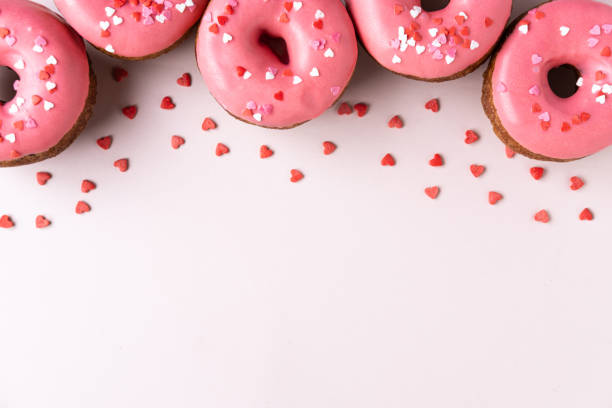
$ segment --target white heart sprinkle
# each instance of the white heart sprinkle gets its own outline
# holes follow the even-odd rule
[[[325,51],[324,56],[327,58],[333,58],[335,55],[332,49],[330,48],[329,48]]]
[[[464,12],[462,11],[458,13],[458,15],[463,17],[466,20],[468,20],[468,15]]]
[[[316,10],[315,15],[315,19],[321,19],[325,17],[325,14],[320,10]]]
[[[9,113],[14,114],[18,112],[18,106],[16,104],[12,104],[9,109]]]
[[[569,32],[570,30],[570,28],[566,26],[562,26],[559,28],[561,36],[565,37]]]
[[[186,5],[182,3],[178,4],[176,4],[175,7],[180,13],[183,13],[185,11]]]
[[[268,71],[266,71],[265,75],[265,79],[267,80],[271,80],[275,78],[275,76],[272,72]]]
[[[54,108],[55,105],[52,102],[48,101],[44,101],[44,105],[43,103],[44,109],[46,111],[48,111]]]
[[[243,79],[249,79],[252,75],[249,71],[245,71],[245,73],[243,75]]]
[[[39,45],[33,45],[35,46],[31,49],[35,52],[38,53],[42,53],[44,51],[42,47]]]
[[[293,84],[296,85],[302,82],[303,80],[298,76],[294,76],[293,79]]]
[[[445,60],[447,64],[452,64],[450,63],[454,62],[455,58],[448,55],[446,55],[445,58]]]
[[[602,92],[608,95],[612,94],[612,85],[608,84],[604,84],[602,88]]]
[[[422,8],[418,6],[413,6],[413,7],[410,11],[410,15],[415,19],[421,14],[422,10]]]
[[[413,47],[416,45],[416,40],[412,37],[408,39],[406,43],[410,46]]]
[[[224,33],[222,39],[223,43],[227,43],[226,44],[231,41],[232,41],[233,37],[229,34],[228,33]]]
[[[253,113],[253,117],[256,121],[260,122],[262,119],[262,114],[260,113],[255,113],[254,115]]]
[[[20,107],[25,103],[25,99],[22,97],[17,97],[16,96],[15,101],[18,107]]]
[[[426,47],[422,45],[417,45],[415,48],[418,55],[422,54],[425,51]]]
[[[100,21],[99,24],[100,28],[105,31],[110,27],[110,22],[106,21]]]
[[[580,87],[583,86],[584,82],[584,78],[582,77],[578,78],[578,79],[576,83],[576,86]]]
[[[293,4],[293,9],[297,11],[301,9],[303,5],[304,4],[300,1],[294,1]]]
[[[105,48],[106,51],[110,53],[114,53],[115,51],[112,45],[110,44],[108,44]]]
[[[166,19],[165,15],[159,14],[155,16],[155,20],[156,20],[161,23],[165,23]]]
[[[193,1],[191,0],[186,0],[185,3],[186,6],[189,7],[193,7],[194,5]]]
[[[436,37],[437,33],[438,33],[438,29],[436,28],[430,28],[428,31],[431,37]]]
[[[394,64],[398,64],[402,62],[401,58],[399,56],[395,55],[392,58],[392,63]]]
[[[115,15],[116,10],[114,8],[110,7],[106,6],[108,7],[105,7],[106,16],[109,17],[111,17],[114,13]]]
[[[118,16],[113,16],[113,18],[112,20],[114,25],[119,25],[123,23],[123,18],[122,18]]]
[[[592,87],[592,93],[595,94],[599,92],[600,90],[601,92],[602,87],[601,85],[595,84]]]
[[[25,64],[23,60],[18,60],[14,65],[15,68],[20,70],[25,68]]]
[[[606,100],[606,96],[605,95],[601,95],[596,98],[596,102],[601,103],[599,104],[604,104]]]
[[[310,72],[310,76],[315,77],[319,77],[320,75],[319,70],[315,67],[314,66]]]
[[[470,49],[473,50],[477,49],[478,48],[480,44],[476,41],[472,40],[470,44]]]
[[[518,31],[522,33],[523,34],[527,34],[529,29],[529,28],[527,24],[522,24],[518,26]]]
[[[51,90],[55,89],[57,85],[53,82],[49,81],[46,84],[46,89],[50,91]]]
[[[47,64],[55,65],[57,64],[57,60],[52,54],[46,61]]]
[[[15,134],[11,133],[12,134],[8,134],[4,136],[5,139],[11,143],[14,143],[15,141]]]

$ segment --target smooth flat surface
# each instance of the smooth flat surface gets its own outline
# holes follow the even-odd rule
[[[196,69],[192,37],[172,53],[153,61],[123,64],[91,51],[100,83],[99,103],[89,127],[71,148],[57,158],[33,166],[0,171],[0,213],[11,214],[18,227],[0,233],[0,408],[128,408],[205,407],[226,408],[515,407],[611,408],[612,356],[610,237],[612,222],[612,149],[571,164],[543,164],[548,173],[537,183],[528,173],[536,163],[523,158],[505,159],[503,146],[493,134],[479,103],[482,69],[454,83],[432,84],[410,81],[384,71],[362,52],[355,77],[342,100],[372,104],[365,118],[338,116],[333,110],[297,129],[282,132],[255,128],[232,119],[212,100]],[[112,65],[126,66],[130,76],[118,85],[109,77]],[[136,103],[141,111],[133,122],[121,115],[121,106]],[[174,82],[185,70],[193,74],[194,86],[182,89]],[[51,171],[55,177],[43,188],[35,184],[36,171]],[[54,222],[48,230],[35,230],[34,217],[42,213]],[[465,129],[476,129],[483,139],[471,146],[463,143]],[[112,133],[115,142],[109,151],[100,150],[94,140]],[[583,176],[587,185],[577,193],[568,189],[570,176]],[[78,217],[73,210],[79,198],[91,203],[92,212]],[[215,118],[220,128],[206,133],[199,128],[205,115]],[[553,219],[546,225],[533,222],[532,215],[545,207]],[[406,124],[401,130],[387,128],[386,123],[393,114],[401,114]],[[188,142],[176,152],[169,147],[171,134],[184,135]],[[468,172],[470,163],[486,164],[487,172],[477,180]],[[300,168],[307,177],[297,185],[288,182],[290,168]],[[120,157],[130,158],[129,172],[120,174],[111,164]],[[437,115],[423,109],[425,101],[439,97],[442,109]],[[441,185],[441,196],[433,202],[422,191],[428,185]],[[426,164],[436,151],[444,155],[446,166],[436,169]],[[488,190],[498,190],[506,197],[495,207],[487,203]],[[86,195],[79,191],[84,177],[97,182],[98,189]],[[331,157],[322,155],[322,141],[333,140],[339,148]],[[218,141],[228,144],[232,153],[218,159],[213,152]],[[397,167],[381,167],[379,161],[388,151],[397,158]],[[593,209],[596,219],[589,223],[577,220],[584,206]],[[178,108],[162,112],[158,103],[170,94]],[[276,153],[271,159],[259,159],[259,145],[268,144]],[[515,1],[515,16],[538,1]]]

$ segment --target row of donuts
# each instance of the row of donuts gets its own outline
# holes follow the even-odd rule
[[[54,156],[71,144],[85,126],[95,104],[95,80],[81,35],[97,49],[114,57],[133,60],[156,57],[173,48],[199,21],[196,49],[198,66],[212,95],[226,111],[238,119],[263,127],[288,129],[319,116],[338,99],[350,81],[357,62],[357,33],[365,49],[383,67],[409,78],[436,82],[457,79],[475,70],[494,52],[485,76],[482,103],[498,137],[515,151],[536,159],[566,161],[593,154],[612,143],[612,121],[608,120],[608,97],[612,92],[610,57],[612,42],[612,8],[594,0],[555,0],[531,10],[507,28],[512,6],[512,0],[486,1],[452,0],[441,10],[425,11],[420,0],[346,0],[347,7],[337,0],[54,0],[70,27],[49,10],[28,0],[0,0],[0,64],[13,68],[20,75],[14,86],[17,94],[0,109],[0,167],[28,164]],[[559,66],[571,66],[577,78],[573,97],[561,98],[552,91],[547,80],[548,72]]]

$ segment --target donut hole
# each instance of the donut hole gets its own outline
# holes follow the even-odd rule
[[[450,0],[422,0],[421,5],[422,9],[425,11],[429,12],[438,11],[443,9],[447,7],[450,2]]]
[[[10,68],[6,66],[0,66],[0,102],[3,104],[11,100],[15,97],[16,93],[14,86],[15,81],[20,79],[19,75],[15,71]]]
[[[288,65],[290,60],[287,45],[285,41],[282,37],[277,37],[272,35],[267,32],[263,31],[260,35],[258,40],[259,44],[268,49],[275,55],[282,64]]]
[[[548,81],[550,88],[554,94],[561,98],[568,98],[572,96],[577,92],[579,88],[577,85],[578,80],[581,76],[580,72],[577,68],[570,64],[565,64],[552,68],[548,73]]]

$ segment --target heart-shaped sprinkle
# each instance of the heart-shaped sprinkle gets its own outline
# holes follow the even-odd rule
[[[167,96],[163,98],[161,103],[160,106],[162,109],[169,110],[174,109],[176,106],[173,102],[171,98],[172,97]]]
[[[115,161],[113,165],[121,172],[125,172],[128,170],[129,166],[129,162],[127,158],[123,158]]]
[[[444,161],[441,155],[437,153],[433,156],[433,158],[429,160],[429,165],[435,167],[443,166],[444,165]]]
[[[182,76],[177,79],[177,84],[181,86],[188,87],[190,87],[192,83],[192,79],[190,74],[188,73],[184,73]]]
[[[574,191],[578,190],[583,187],[585,183],[584,182],[580,177],[574,176],[570,178],[570,189]]]
[[[490,191],[488,195],[489,204],[494,205],[503,198],[502,194],[499,193],[494,191]]]
[[[260,148],[260,158],[263,159],[271,157],[274,153],[268,146],[264,145],[263,144]]]
[[[86,180],[82,180],[81,187],[81,192],[86,193],[88,193],[93,190],[97,187],[95,183],[89,180],[85,179]]]
[[[230,150],[226,145],[222,143],[218,143],[216,147],[215,152],[216,156],[220,156],[219,157],[229,153],[230,151]]]
[[[135,118],[137,114],[138,111],[136,106],[134,105],[130,105],[132,106],[127,106],[122,109],[122,113],[131,120]]]
[[[491,18],[487,17],[485,19],[485,27],[487,27],[487,28],[493,25],[494,21]]]
[[[171,138],[171,146],[173,149],[177,149],[181,147],[181,146],[185,144],[185,139],[182,137],[177,135],[173,135]]]
[[[339,105],[337,112],[340,115],[348,115],[352,114],[353,110],[352,107],[348,103],[344,102]]]
[[[388,125],[389,128],[402,128],[404,125],[402,119],[397,115],[395,116],[394,116],[389,120]]]
[[[477,133],[472,130],[467,130],[465,133],[465,140],[464,140],[466,144],[471,144],[479,140],[479,137]]]
[[[35,224],[36,228],[40,229],[48,227],[51,223],[46,217],[42,215],[38,215],[35,220]]]
[[[218,128],[217,127],[216,123],[210,118],[208,117],[206,117],[203,122],[202,125],[202,130],[206,131],[214,129]]]
[[[588,47],[593,48],[599,43],[599,39],[592,37],[591,37],[587,39],[587,43]]]
[[[112,71],[112,75],[113,79],[117,82],[119,82],[128,76],[128,71],[121,67],[113,67]]]
[[[570,32],[570,28],[566,26],[562,26],[558,29],[560,30],[560,35],[563,37],[568,36],[566,35]]]
[[[497,92],[502,93],[504,93],[508,91],[508,89],[504,82],[499,82],[496,87]]]
[[[96,142],[98,146],[104,150],[108,150],[111,146],[112,142],[112,136],[106,136],[104,137],[98,138]]]
[[[532,177],[536,180],[540,180],[543,176],[544,172],[544,169],[541,167],[533,167],[530,169],[530,173]]]
[[[425,108],[428,110],[430,110],[435,113],[436,112],[438,112],[440,108],[438,99],[432,99],[427,102],[426,101]]]
[[[539,55],[537,54],[533,54],[531,57],[532,64],[535,65],[540,64],[543,60],[543,58]]]
[[[534,217],[535,221],[543,223],[547,223],[550,221],[550,217],[547,211],[546,210],[542,210],[538,212],[534,215]]]
[[[337,96],[340,92],[341,88],[338,86],[332,86],[330,89],[332,96]]]
[[[592,35],[600,35],[601,33],[601,27],[598,25],[596,25],[592,27],[589,32]]]
[[[515,155],[516,154],[510,147],[506,146],[505,149],[505,153],[507,158],[513,158]]]
[[[36,175],[36,180],[39,185],[45,185],[52,176],[51,173],[47,172],[37,172]]]
[[[438,197],[440,190],[441,189],[437,186],[431,186],[424,189],[426,195],[432,199],[436,199]]]
[[[365,116],[368,110],[368,105],[364,103],[358,103],[354,105],[354,108],[357,113],[358,117],[362,117]]]
[[[2,215],[0,218],[0,228],[3,228],[8,229],[14,227],[14,225],[15,225],[10,216],[6,215]]]
[[[589,221],[593,220],[594,217],[592,213],[588,208],[584,208],[580,214],[579,215],[579,219],[582,221],[586,220]]]
[[[337,148],[337,147],[333,142],[329,141],[325,141],[324,143],[323,141],[323,147],[324,153],[325,155],[329,155],[333,153]]]
[[[603,23],[602,28],[605,34],[609,34],[612,33],[612,24],[604,24]]]
[[[394,158],[391,154],[388,153],[382,158],[381,163],[382,166],[395,166],[396,162]]]
[[[296,169],[293,169],[290,171],[291,175],[290,181],[293,183],[297,183],[298,182],[304,178],[304,176],[302,172]]]
[[[539,96],[540,94],[540,89],[537,85],[533,85],[528,91],[530,95]]]
[[[478,178],[479,177],[484,173],[485,169],[485,167],[481,165],[472,164],[470,167],[470,170],[474,177]]]
[[[91,209],[90,205],[83,201],[78,201],[75,208],[75,212],[78,214],[82,214],[91,211]]]

